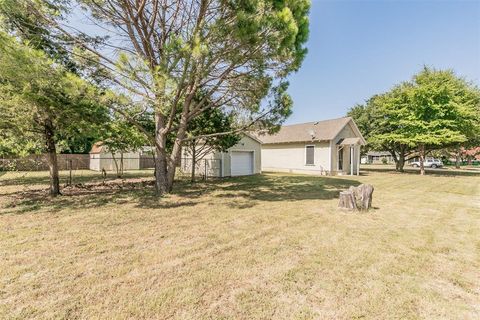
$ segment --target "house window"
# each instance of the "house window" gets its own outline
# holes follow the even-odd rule
[[[312,145],[308,145],[310,146],[306,146],[306,165],[314,165],[314,148],[316,148]]]

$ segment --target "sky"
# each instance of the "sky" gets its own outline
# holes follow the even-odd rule
[[[362,103],[374,94],[385,92],[398,83],[409,79],[425,65],[441,69],[452,69],[459,75],[480,86],[480,0],[468,1],[453,0],[449,1],[391,1],[385,0],[367,1],[313,0],[310,15],[310,36],[307,45],[309,52],[300,70],[290,77],[290,93],[294,101],[293,115],[285,122],[290,124],[334,118],[345,116],[349,108],[358,103]]]

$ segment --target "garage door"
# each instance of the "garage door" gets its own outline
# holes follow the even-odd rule
[[[231,176],[249,175],[253,174],[253,152],[247,152],[233,151],[231,154]]]

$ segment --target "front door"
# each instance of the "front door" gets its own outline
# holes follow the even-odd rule
[[[343,161],[344,163],[343,155],[344,151],[343,153],[343,147],[339,147],[338,152],[338,171],[343,171]]]

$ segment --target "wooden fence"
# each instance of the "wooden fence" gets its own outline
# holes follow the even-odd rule
[[[32,155],[22,158],[0,158],[0,171],[8,171],[12,170],[19,171],[44,171],[49,169],[46,154],[40,155]],[[59,170],[89,170],[90,158],[89,154],[57,154]]]

